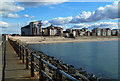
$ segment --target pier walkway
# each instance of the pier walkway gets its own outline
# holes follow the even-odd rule
[[[20,61],[16,53],[8,41],[7,41],[3,43],[3,68],[2,77],[2,81],[40,81],[37,79],[34,78],[36,77],[32,78],[30,76],[30,70],[29,69],[25,69],[25,64],[22,63],[22,61]]]

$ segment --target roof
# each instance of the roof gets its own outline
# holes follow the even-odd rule
[[[70,33],[67,31],[63,31],[63,33]]]
[[[27,26],[21,27],[22,29],[25,28],[30,28],[30,25],[25,25]]]
[[[112,29],[115,30],[119,30],[117,29]]]
[[[112,30],[110,28],[106,28],[106,30]]]
[[[60,27],[56,27],[52,25],[49,26],[45,28],[42,29],[50,29],[54,27],[56,29],[64,29]]]

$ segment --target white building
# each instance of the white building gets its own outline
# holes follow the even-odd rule
[[[42,29],[41,28],[42,24],[41,21],[33,21],[35,22],[30,22],[30,24],[21,28],[21,35],[28,35],[32,36],[37,35],[42,35],[42,30],[41,32]]]
[[[111,36],[111,29],[110,28],[106,28],[106,36]]]

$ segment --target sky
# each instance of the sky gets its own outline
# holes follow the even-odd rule
[[[47,0],[40,0],[43,2],[16,2],[12,0],[10,0],[14,2],[2,2],[0,5],[0,31],[2,28],[2,33],[12,34],[15,33],[20,34],[21,32],[21,27],[22,27],[29,24],[29,22],[38,20],[36,21],[42,20],[43,26],[41,27],[47,27],[51,25],[59,26],[65,29],[70,28],[89,28],[91,31],[91,29],[100,27],[101,28],[107,28],[116,29],[118,26],[118,17],[119,19],[118,12],[118,1],[104,2],[99,2],[95,1],[91,2],[76,2],[65,0],[59,0],[55,2],[55,0],[50,0],[54,2],[47,2]]]

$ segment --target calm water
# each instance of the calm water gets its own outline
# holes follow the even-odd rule
[[[111,78],[117,78],[118,74],[118,41],[99,41],[97,42],[88,42],[72,43],[66,43],[50,44],[39,44],[29,45],[30,48],[41,51],[48,55],[53,56],[58,59],[61,60],[66,63],[74,65],[77,68],[81,68],[81,67],[85,69],[88,73],[92,73],[98,76],[98,77]]]

